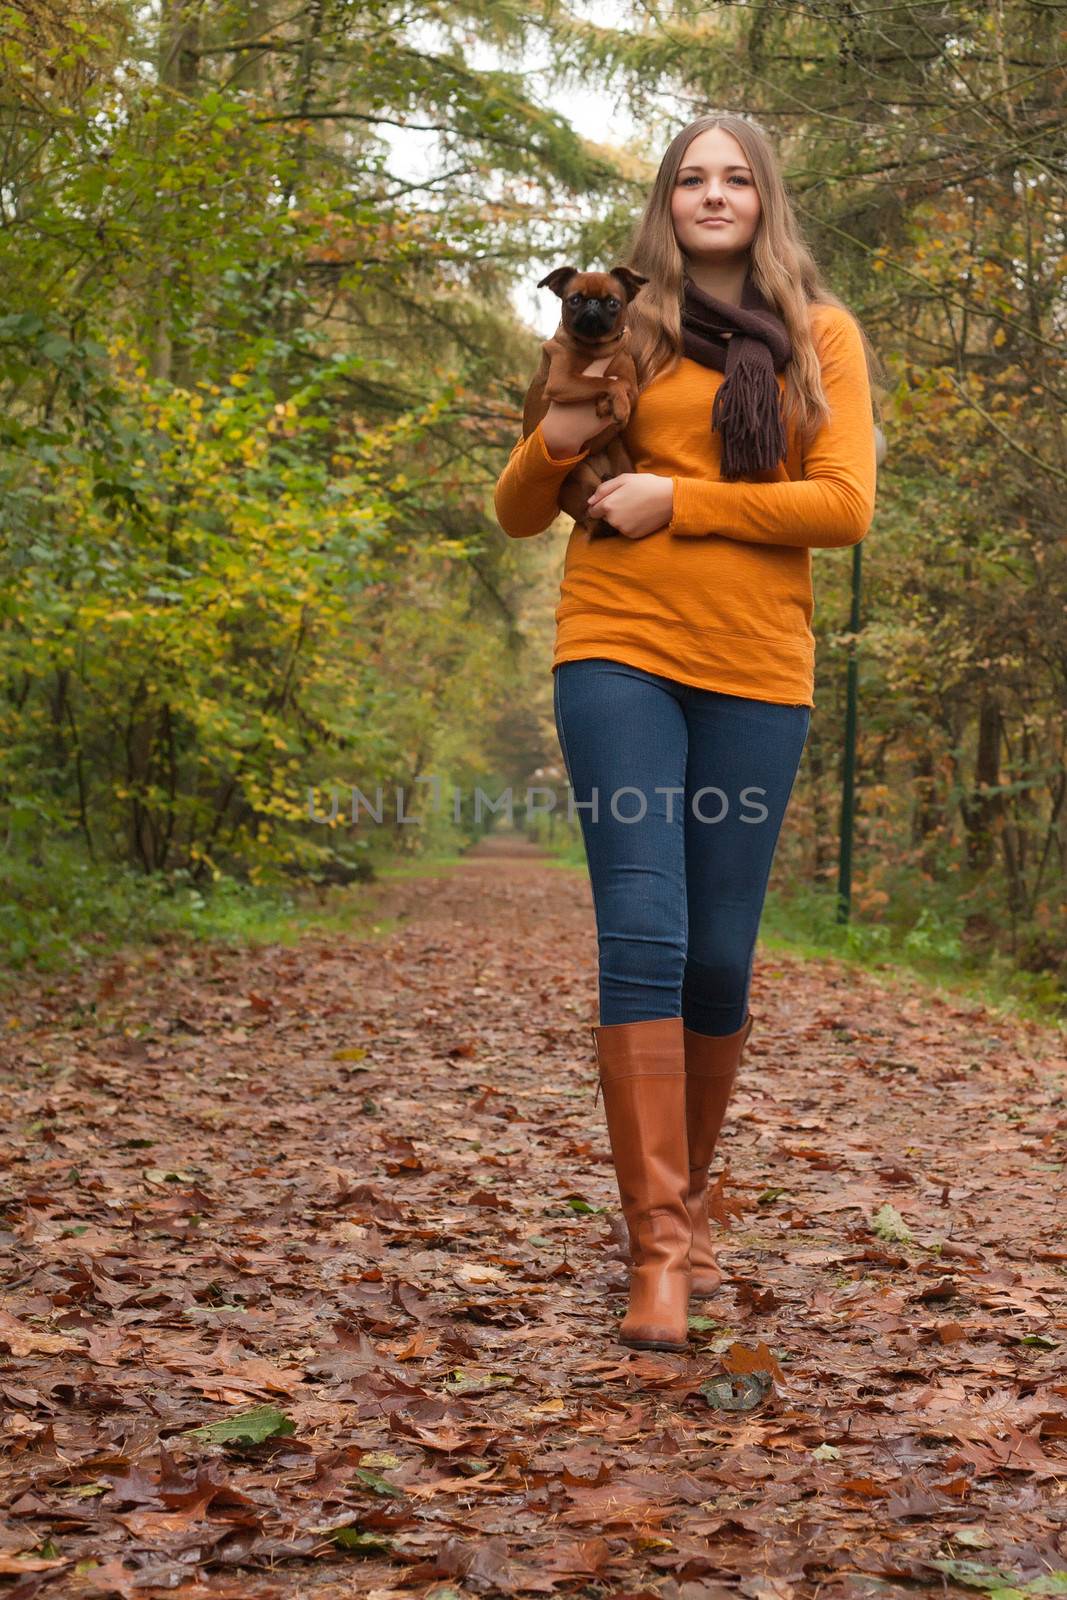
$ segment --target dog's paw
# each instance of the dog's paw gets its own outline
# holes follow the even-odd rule
[[[610,392],[611,407],[613,419],[623,427],[628,423],[631,412],[629,397],[624,390],[616,390]]]

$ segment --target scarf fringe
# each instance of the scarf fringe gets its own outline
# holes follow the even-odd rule
[[[787,443],[781,397],[771,364],[762,360],[757,362],[739,361],[717,390],[710,423],[720,434],[722,445],[722,477],[728,481],[750,474],[774,469],[786,455]]]
[[[740,306],[701,292],[689,277],[685,277],[681,317],[684,353],[692,359],[722,371],[725,377],[715,396],[710,425],[721,435],[722,477],[729,480],[773,470],[786,458],[787,438],[783,406],[776,375],[791,360],[792,348],[787,326],[758,288],[750,268],[743,283]],[[723,338],[724,330],[733,333],[730,341]]]

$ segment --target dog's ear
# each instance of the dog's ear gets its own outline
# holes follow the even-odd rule
[[[562,299],[565,287],[571,278],[578,275],[579,270],[570,265],[555,269],[539,282],[537,287],[548,287],[558,296]]]
[[[625,266],[615,266],[611,271],[611,275],[619,280],[623,285],[627,295],[627,302],[632,301],[642,286],[649,282],[648,278]]]

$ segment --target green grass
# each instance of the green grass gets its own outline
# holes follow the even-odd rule
[[[378,910],[381,886],[390,880],[445,875],[465,859],[453,848],[374,862],[375,881],[341,886],[288,880],[254,883],[223,877],[201,889],[182,874],[149,877],[130,868],[91,863],[77,840],[51,841],[46,853],[8,856],[0,873],[0,990],[11,988],[20,971],[60,972],[126,949],[172,939],[236,946],[275,944],[291,946],[310,933],[354,934],[362,938],[385,938],[398,923]]]
[[[183,879],[148,878],[129,869],[99,867],[87,861],[76,842],[50,845],[46,864],[9,858],[0,877],[0,987],[10,987],[20,970],[57,971],[132,947],[172,938],[234,946],[273,944],[291,946],[310,933],[385,938],[398,924],[377,909],[381,886],[391,880],[445,876],[466,860],[452,848],[375,862],[376,882],[334,886],[241,883],[224,877],[203,891]],[[772,888],[767,897],[759,936],[762,949],[808,960],[836,960],[869,972],[911,977],[935,991],[979,1003],[997,1013],[1066,1025],[1067,993],[1056,975],[1020,972],[1003,956],[969,958],[964,949],[954,907],[910,903],[904,890],[893,900],[899,911],[895,921],[871,922],[855,916],[846,924],[837,924],[832,891],[805,887],[786,896]],[[585,854],[579,837],[543,843],[545,867],[586,873]]]
[[[836,921],[836,897],[832,890],[806,890],[786,896],[771,889],[767,895],[759,938],[763,948],[807,959],[834,959],[873,973],[906,973],[937,993],[976,1002],[999,1014],[1067,1026],[1067,993],[1056,974],[1022,972],[1001,952],[970,956],[965,949],[956,916],[926,905],[910,921],[870,922],[853,914],[846,924]]]
[[[236,945],[277,943],[290,946],[310,931],[358,933],[360,937],[386,937],[395,923],[376,911],[377,891],[374,883],[322,887],[307,883],[245,883],[224,876],[202,890],[180,875],[149,877],[130,869],[92,864],[76,844],[52,843],[44,862],[9,857],[0,876],[0,967],[10,975],[27,968],[46,972],[63,970],[120,950],[171,938]],[[378,876],[406,875],[389,867]]]
[[[442,876],[449,870],[463,863],[465,857],[461,854],[442,852],[438,853],[430,852],[423,858],[398,860],[392,863],[382,864],[376,867],[377,876],[382,879],[399,879],[432,876]]]
[[[550,854],[546,856],[546,865],[580,871],[586,873],[586,858],[584,848],[580,843],[564,843],[551,850]],[[544,847],[546,851],[550,851],[550,846],[546,843]]]

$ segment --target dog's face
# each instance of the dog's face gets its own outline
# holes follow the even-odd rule
[[[625,266],[616,267],[610,272],[582,272],[570,266],[555,269],[539,282],[538,287],[549,287],[562,300],[562,319],[565,327],[579,337],[593,339],[602,338],[613,332],[625,317],[626,308],[648,279]]]

